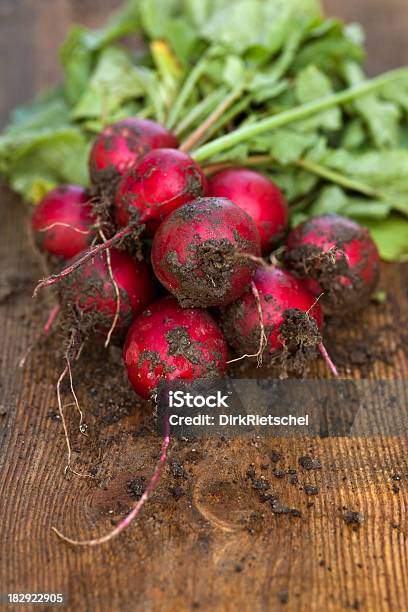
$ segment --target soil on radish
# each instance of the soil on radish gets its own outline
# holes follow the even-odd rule
[[[280,350],[270,350],[269,344],[272,334],[276,333],[276,324],[268,325],[269,314],[266,310],[267,305],[273,301],[273,296],[268,293],[262,295],[265,329],[265,334],[268,339],[268,344],[262,357],[267,365],[277,366],[280,376],[287,376],[288,372],[306,373],[311,360],[318,356],[318,346],[322,339],[315,317],[309,315],[304,311],[297,308],[288,308],[282,312],[282,321],[279,325],[278,334]],[[240,299],[222,310],[221,326],[228,340],[233,339],[235,349],[238,353],[255,355],[259,349],[262,328],[260,320],[253,326],[249,333],[244,333],[243,324],[248,320],[249,310],[246,302],[249,292]]]
[[[245,212],[225,198],[198,198],[192,202],[178,209],[169,216],[160,227],[153,242],[152,253],[152,263],[157,276],[164,286],[176,295],[177,299],[183,307],[210,307],[230,303],[240,295],[250,283],[256,266],[256,257],[260,255],[260,237],[255,225]],[[183,241],[178,240],[181,234]]]
[[[311,291],[316,295],[323,293],[322,300],[328,311],[342,317],[351,311],[360,309],[368,302],[373,291],[378,284],[380,270],[378,252],[367,231],[356,223],[334,215],[323,217],[317,217],[299,226],[289,234],[285,256],[285,263],[296,275],[303,279]],[[350,266],[347,251],[354,245],[363,245],[352,257],[356,259]],[[336,245],[334,249],[327,249],[331,242]],[[313,239],[316,244],[307,242]]]
[[[107,335],[112,326],[117,313],[117,321],[113,331],[115,336],[122,337],[126,332],[134,317],[141,313],[146,306],[153,300],[156,289],[156,285],[149,268],[144,262],[133,260],[128,253],[111,248],[108,253],[99,254],[68,276],[63,278],[59,288],[64,318],[64,327],[73,330],[84,339],[93,334]],[[114,285],[111,276],[111,272],[115,281]],[[110,271],[108,261],[111,265]]]

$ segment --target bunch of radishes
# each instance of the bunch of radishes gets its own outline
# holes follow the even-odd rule
[[[60,384],[67,372],[71,378],[70,360],[75,342],[80,338],[78,356],[84,339],[91,335],[104,339],[106,347],[113,338],[124,341],[124,362],[130,382],[141,397],[150,399],[161,381],[190,380],[225,376],[228,364],[228,342],[237,354],[231,361],[254,357],[261,363],[279,362],[284,374],[288,368],[299,370],[320,351],[334,374],[338,374],[322,343],[323,304],[333,316],[365,306],[378,281],[379,261],[377,250],[367,231],[350,220],[335,216],[315,218],[294,229],[284,240],[288,229],[288,206],[278,187],[260,173],[242,168],[225,168],[208,176],[188,154],[179,150],[176,138],[163,127],[150,121],[132,118],[106,128],[96,140],[90,154],[91,190],[68,184],[50,191],[36,208],[32,224],[37,245],[51,256],[50,262],[69,260],[63,270],[40,282],[37,288],[58,283],[59,304],[53,309],[45,328],[47,332],[61,310],[69,335],[65,366],[57,385],[59,405],[65,433],[70,468],[71,449],[60,397]],[[111,532],[100,538],[83,541],[71,540],[55,529],[59,536],[72,544],[94,546],[111,540],[130,524],[156,487],[167,455],[169,433],[167,421],[160,460],[144,494],[131,511]]]
[[[225,168],[206,178],[205,171],[187,153],[179,151],[176,138],[162,126],[147,120],[131,118],[106,128],[97,138],[90,154],[90,192],[75,186],[63,186],[50,192],[36,208],[33,218],[33,228],[38,246],[45,252],[70,261],[64,270],[41,282],[41,286],[57,283],[61,308],[73,325],[84,334],[103,335],[107,344],[112,337],[125,337],[124,360],[129,378],[137,393],[147,399],[153,394],[160,380],[193,379],[222,376],[227,372],[228,342],[238,356],[257,356],[258,362],[279,361],[298,369],[319,351],[327,358],[321,335],[323,317],[321,305],[326,306],[331,315],[342,314],[364,306],[378,282],[379,260],[377,250],[367,231],[354,222],[337,216],[316,217],[291,231],[279,251],[285,267],[272,254],[282,243],[288,230],[288,211],[285,199],[275,184],[258,172],[241,168]]]

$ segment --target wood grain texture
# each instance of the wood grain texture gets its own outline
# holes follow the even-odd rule
[[[51,304],[49,295],[34,303],[29,296],[35,280],[42,274],[41,263],[29,244],[28,213],[17,198],[3,188],[1,197],[0,372],[0,591],[63,592],[68,598],[67,610],[119,611],[216,610],[269,610],[332,611],[354,609],[371,611],[408,610],[408,446],[406,438],[291,440],[238,440],[231,442],[172,443],[170,462],[159,489],[138,523],[113,544],[93,550],[75,550],[58,541],[49,529],[54,524],[69,535],[84,538],[107,531],[132,503],[127,483],[136,477],[149,477],[161,447],[146,405],[138,405],[120,371],[120,351],[111,349],[106,359],[100,360],[100,351],[86,350],[74,372],[78,393],[89,427],[89,438],[81,437],[73,408],[67,408],[78,470],[93,473],[93,478],[64,477],[65,449],[60,423],[56,418],[55,382],[62,367],[61,340],[57,335],[35,349],[24,370],[16,368],[17,360],[32,341]],[[0,115],[59,77],[56,50],[73,20],[96,24],[118,1],[26,0],[0,2],[0,55],[5,69],[0,90]],[[351,362],[358,362],[366,334],[371,333],[373,358],[365,368],[340,366],[344,376],[395,379],[408,379],[406,347],[408,266],[384,266],[382,285],[390,298],[385,306],[370,306],[354,324],[331,332],[329,346],[334,354],[337,346],[349,347]],[[374,57],[370,69],[399,64],[408,42],[399,35],[408,11],[401,1],[330,2],[330,12],[360,19],[368,25]],[[273,514],[270,504],[262,503],[247,474],[250,463],[271,482],[273,492],[284,504],[301,510],[302,518]],[[355,531],[342,520],[343,507],[364,512],[365,522]],[[322,470],[304,471],[298,465],[299,457],[308,453],[321,459]],[[297,468],[300,483],[290,485],[288,476],[277,478],[273,471]],[[318,485],[319,493],[311,498],[302,490],[305,484]],[[315,363],[312,375],[325,375],[323,364]],[[271,460],[272,449],[279,451],[282,458],[276,465]]]

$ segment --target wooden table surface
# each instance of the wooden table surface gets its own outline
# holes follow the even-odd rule
[[[72,411],[69,420],[79,470],[93,469],[94,478],[64,477],[65,448],[61,424],[56,417],[55,383],[61,370],[60,341],[56,336],[36,348],[22,371],[15,364],[34,336],[49,307],[48,296],[35,303],[30,298],[33,283],[43,272],[31,248],[27,228],[27,212],[17,197],[3,188],[1,200],[0,371],[0,592],[65,592],[70,610],[280,610],[334,611],[347,609],[404,611],[408,609],[408,457],[407,438],[238,440],[231,442],[172,443],[171,460],[158,491],[138,522],[114,543],[95,549],[74,549],[59,541],[51,532],[52,524],[79,538],[104,533],[132,503],[128,482],[150,474],[161,446],[145,406],[138,406],[123,377],[120,373],[120,353],[113,348],[105,360],[86,351],[74,372],[78,392],[91,432],[87,439],[78,433],[76,416]],[[71,22],[78,21],[91,25],[99,24],[109,10],[120,4],[118,0],[0,0],[0,121],[4,121],[8,110],[59,78],[56,52]],[[331,335],[330,348],[336,353],[336,342],[350,352],[350,368],[337,355],[342,375],[354,377],[408,379],[408,364],[402,334],[407,328],[407,267],[384,266],[382,284],[390,298],[385,306],[372,305],[353,323]],[[369,69],[371,73],[408,62],[408,11],[406,0],[326,0],[329,12],[362,22],[368,27]],[[251,463],[272,482],[273,491],[283,503],[301,509],[302,518],[273,514],[269,505],[261,503],[246,474]],[[356,531],[343,522],[342,507],[364,512],[365,521]],[[299,457],[309,453],[321,459],[322,469],[306,473],[297,466]],[[273,476],[273,469],[298,468],[299,486]],[[306,483],[318,485],[319,495],[307,497],[301,487]],[[275,466],[271,461],[271,450],[280,451],[282,459]],[[362,340],[369,334],[372,341],[369,351]],[[325,373],[317,363],[312,373]]]

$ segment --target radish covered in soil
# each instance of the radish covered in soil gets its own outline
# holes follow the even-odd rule
[[[126,227],[132,222],[139,223],[146,223],[150,233],[154,233],[161,221],[180,206],[204,194],[207,187],[206,179],[199,165],[188,155],[178,150],[162,148],[152,151],[144,156],[139,162],[129,170],[120,181],[115,200],[115,215],[119,226]]]
[[[255,222],[261,238],[261,245],[263,253],[268,253],[278,242],[283,236],[287,228],[288,222],[288,208],[287,203],[280,189],[270,180],[258,172],[243,168],[229,168],[221,171],[210,177],[208,183],[208,196],[217,197],[224,197],[229,199],[248,213]]]
[[[104,242],[83,253],[80,259],[60,272],[40,281],[35,290],[34,296],[40,288],[55,284],[96,255],[126,238],[135,243],[146,226],[153,233],[162,220],[175,209],[201,195],[205,192],[207,185],[206,178],[197,163],[186,154],[174,149],[156,149],[146,155],[122,177],[114,204],[118,223],[122,226],[116,234]]]
[[[298,279],[285,269],[273,266],[259,266],[256,271],[253,283],[255,288],[256,296],[253,289],[246,292],[237,301],[221,310],[221,325],[228,341],[239,355],[258,356],[259,349],[262,344],[262,336],[264,331],[265,342],[262,355],[264,359],[269,356],[269,362],[282,364],[284,373],[287,367],[299,371],[303,371],[308,361],[314,358],[321,349],[322,338],[320,332],[323,321],[322,311],[315,298]]]
[[[152,121],[135,117],[131,117],[120,121],[104,129],[94,142],[89,159],[89,167],[91,182],[97,191],[113,196],[120,177],[145,154],[153,149],[160,148],[175,148],[179,145],[176,137],[163,126]]]
[[[124,359],[129,379],[137,393],[144,398],[149,399],[161,380],[173,381],[181,379],[190,380],[221,377],[225,375],[227,367],[227,344],[222,332],[214,320],[206,311],[198,309],[183,309],[173,297],[166,297],[154,303],[134,321],[127,335],[124,351]]]
[[[60,286],[61,302],[65,315],[72,327],[79,330],[85,336],[94,333],[106,335],[109,331],[119,335],[125,333],[133,318],[141,313],[144,309],[154,298],[157,287],[151,268],[144,262],[134,260],[128,253],[114,248],[110,248],[86,263],[63,281]]]
[[[175,295],[183,307],[206,307],[224,305],[232,302],[244,292],[251,282],[261,250],[259,233],[251,217],[244,211],[226,198],[199,198],[173,212],[161,225],[154,238],[152,248],[152,265],[159,280],[169,291]]]
[[[95,235],[95,231],[92,227],[95,221],[89,196],[84,188],[76,185],[62,185],[48,192],[35,209],[32,218],[32,228],[36,244],[41,250],[53,255],[67,259],[71,258],[88,247]]]
[[[301,224],[291,232],[287,240],[287,248],[285,259],[287,266],[292,269],[297,276],[304,279],[310,291],[316,296],[323,293],[323,302],[333,314],[345,314],[363,308],[368,302],[378,283],[379,277],[380,262],[378,250],[368,231],[357,223],[349,219],[334,215],[329,215],[314,218]]]

